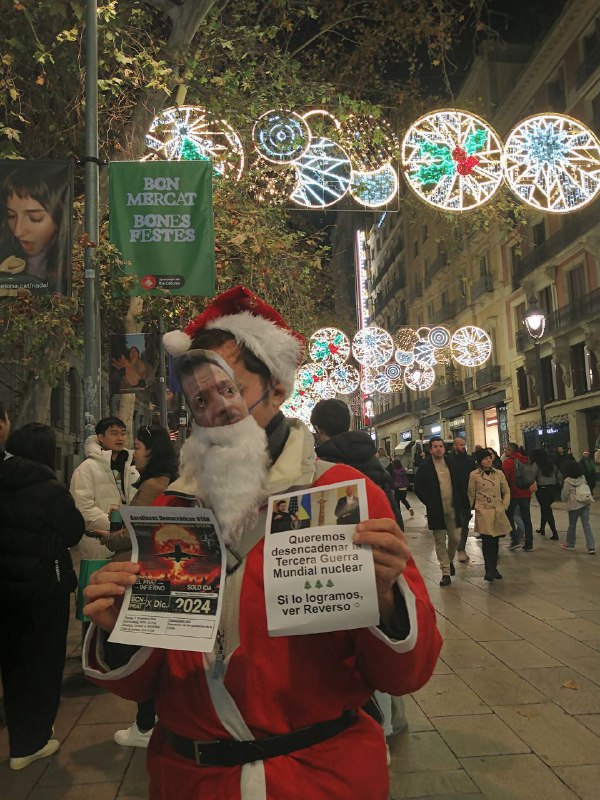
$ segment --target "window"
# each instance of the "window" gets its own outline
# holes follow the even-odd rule
[[[546,86],[548,103],[550,110],[558,112],[564,111],[566,106],[566,101],[564,79],[564,74],[561,68],[553,81],[548,82]]]
[[[574,395],[576,396],[584,394],[589,390],[589,385],[587,371],[587,361],[585,349],[585,343],[581,342],[571,347],[570,350],[571,370]]]
[[[522,410],[534,406],[533,397],[533,393],[531,388],[530,377],[526,374],[523,366],[517,368],[517,385],[520,409]]]
[[[479,257],[479,275],[480,279],[483,279],[489,275],[489,265],[488,258],[487,254],[486,254]]]
[[[546,235],[545,222],[543,221],[533,226],[532,230],[533,238],[533,242],[536,247],[540,246],[546,239]]]
[[[523,319],[525,315],[526,311],[526,303],[522,302],[517,306],[515,308],[515,329],[519,330],[523,328]]]
[[[419,244],[418,240],[415,239],[413,245],[413,257],[414,257],[418,256],[419,252]]]
[[[596,134],[600,133],[600,92],[592,99],[592,115],[591,126]]]
[[[548,315],[554,310],[552,288],[550,285],[543,289],[538,292],[538,302],[541,309],[543,309],[544,313]]]
[[[555,390],[553,376],[553,365],[552,356],[541,358],[541,370],[542,376],[543,398],[545,403],[551,402],[558,399],[555,395]]]
[[[64,395],[63,382],[53,389],[52,388],[50,402],[50,425],[54,428],[62,429],[63,425]]]
[[[511,261],[513,276],[517,273],[521,263],[521,250],[520,245],[513,245],[510,249]]]
[[[441,292],[441,308],[447,308],[448,304],[448,292],[449,291],[445,290]]]
[[[584,267],[582,264],[567,272],[567,288],[570,302],[573,302],[582,298],[586,293],[586,285]]]
[[[428,228],[427,224],[423,224],[422,227],[422,241],[424,242],[427,240],[428,236]]]
[[[434,320],[433,319],[434,313],[434,307],[433,303],[429,303],[427,307],[427,314],[430,321]]]

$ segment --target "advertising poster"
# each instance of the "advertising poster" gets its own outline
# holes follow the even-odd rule
[[[72,269],[71,234],[73,187],[73,165],[71,161],[19,160],[0,160],[0,296],[10,296],[26,290],[32,294],[70,294]]]
[[[215,291],[215,264],[212,195],[212,164],[208,161],[150,161],[146,162],[112,162],[109,166],[110,239],[120,251],[130,273],[137,277],[131,295],[160,294],[165,290],[174,295],[213,296]]]
[[[217,635],[222,599],[222,588],[225,576],[225,550],[221,543],[216,521],[211,510],[196,508],[139,507],[121,507],[122,518],[132,538],[132,561],[140,563],[141,567],[135,584],[126,590],[117,622],[109,641],[152,647],[200,652],[211,652]]]
[[[271,636],[300,635],[374,626],[380,621],[373,559],[370,547],[355,544],[352,540],[358,522],[368,518],[365,481],[357,480],[271,497],[269,501],[264,553],[264,580],[268,627]]]
[[[152,392],[155,387],[155,378],[158,372],[158,365],[160,353],[159,346],[159,339],[157,334],[133,333],[135,334],[115,334],[110,336],[110,358],[109,365],[110,387],[110,394],[139,393],[146,391]]]

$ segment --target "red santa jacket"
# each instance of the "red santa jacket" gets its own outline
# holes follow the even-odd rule
[[[154,697],[158,719],[148,750],[149,800],[205,800],[212,797],[227,800],[357,800],[387,800],[388,777],[382,728],[361,710],[354,725],[320,744],[282,756],[237,767],[202,767],[174,752],[164,739],[163,726],[179,735],[200,741],[263,738],[338,717],[347,710],[361,709],[375,688],[398,696],[416,691],[426,683],[432,673],[443,643],[435,623],[435,614],[422,579],[412,559],[398,582],[408,610],[411,631],[405,641],[392,641],[378,628],[363,629],[290,637],[268,637],[263,580],[263,539],[247,554],[241,579],[238,570],[226,579],[226,588],[239,597],[239,616],[236,647],[226,657],[223,670],[216,669],[216,655],[141,648],[124,667],[109,671],[104,666],[93,628],[88,635],[84,656],[85,673],[96,683],[122,697],[139,702]],[[369,518],[393,518],[386,496],[379,488],[366,479]],[[336,464],[314,483],[315,487],[365,477],[351,468]],[[181,499],[163,499],[165,503],[181,503]]]

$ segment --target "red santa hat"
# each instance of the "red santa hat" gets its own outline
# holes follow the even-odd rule
[[[174,356],[182,355],[190,349],[194,338],[202,329],[217,329],[230,332],[238,343],[244,345],[261,361],[266,365],[274,378],[285,386],[288,396],[292,392],[296,368],[300,365],[305,349],[305,338],[290,329],[277,311],[244,286],[236,286],[215,297],[201,314],[194,319],[181,331],[172,331],[165,334],[163,340],[166,351]]]

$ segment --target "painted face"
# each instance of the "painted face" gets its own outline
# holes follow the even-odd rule
[[[100,443],[105,450],[109,450],[115,453],[124,449],[126,440],[126,430],[116,425],[112,425],[107,428],[104,434],[98,434],[97,437]]]
[[[199,363],[193,366],[191,374],[184,375],[181,381],[181,385],[195,422],[202,427],[217,427],[236,423],[247,417],[249,413],[244,399],[235,383],[225,371],[216,365],[207,363]]]
[[[17,239],[25,253],[30,256],[36,256],[42,253],[52,244],[58,233],[57,227],[51,216],[41,204],[28,195],[22,198],[12,193],[7,200],[7,223],[10,230]]]
[[[134,454],[133,459],[135,466],[141,473],[146,467],[150,458],[151,450],[142,442],[136,438],[134,442]]]

